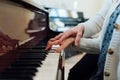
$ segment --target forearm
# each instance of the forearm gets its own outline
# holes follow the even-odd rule
[[[99,40],[98,39],[94,39],[82,38],[79,43],[78,47],[74,46],[74,44],[69,45],[67,48],[68,51],[73,52],[86,52],[95,54],[99,54],[100,52],[99,44]]]

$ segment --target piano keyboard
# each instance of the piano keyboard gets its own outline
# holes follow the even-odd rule
[[[61,54],[54,53],[50,53],[44,50],[46,45],[46,41],[42,41],[44,42],[40,42],[36,45],[31,48],[27,49],[28,48],[21,48],[20,50],[22,53],[22,55],[13,63],[6,69],[1,73],[0,74],[0,80],[62,80],[57,78],[58,72],[59,62],[60,56]]]
[[[47,59],[43,62],[44,64],[41,69],[39,66],[37,69],[39,72],[37,72],[35,77],[33,77],[33,80],[56,80],[57,72],[58,64],[59,58],[59,54],[51,53],[49,54],[51,55],[47,55]]]

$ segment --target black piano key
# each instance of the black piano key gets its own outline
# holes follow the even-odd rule
[[[30,79],[23,79],[11,78],[12,79],[8,78],[1,78],[0,76],[0,80],[34,80],[32,78]]]
[[[25,57],[21,58],[23,57],[19,58],[19,60],[21,60],[26,61],[24,60],[35,61],[33,60],[40,61],[42,64],[42,61],[45,59],[41,58],[27,58],[29,57],[25,58],[27,57],[23,58]]]
[[[27,60],[19,59],[15,62],[22,63],[35,63],[42,64],[41,60],[39,60],[33,59],[34,60],[30,59],[32,60],[25,59]]]
[[[7,69],[6,71],[1,74],[8,76],[12,76],[12,75],[15,76],[16,74],[20,74],[17,76],[24,76],[24,75],[28,76],[29,75],[34,76],[36,71],[34,70],[18,70],[20,69],[16,70],[12,69]],[[14,74],[15,75],[13,75],[13,74]]]
[[[36,61],[39,60],[41,61],[38,63],[42,64],[42,61],[45,59],[37,58],[20,58],[19,60],[25,61],[26,60],[34,61],[35,59]]]
[[[17,66],[15,67],[20,66],[31,66],[40,67],[40,64],[28,63],[26,64],[22,63],[15,63],[11,65],[13,66]]]
[[[47,53],[45,54],[49,53],[44,49],[31,49],[26,52],[30,53],[28,52],[33,53]]]
[[[40,47],[44,47],[45,48],[47,44],[46,42],[40,42],[42,41],[39,42],[34,46],[32,48],[37,46]]]
[[[25,79],[19,79],[11,78],[13,79],[4,78],[0,78],[0,80],[34,80],[31,78],[32,79],[28,78],[30,79],[26,78],[28,79],[23,78]]]
[[[0,76],[0,80],[2,78],[12,79],[13,78],[24,80],[25,78],[33,78],[31,77],[35,76],[35,72],[30,70],[31,71],[25,70],[16,70],[8,69],[8,70],[3,72]],[[29,80],[30,79],[28,79],[28,80]]]
[[[30,67],[24,67],[26,66],[21,67],[17,66],[19,67],[13,66],[12,67],[8,67],[5,71],[13,70],[17,71],[15,70],[22,70],[20,71],[24,70],[22,71],[26,70],[30,71],[37,72],[37,71],[36,67],[28,66]]]
[[[39,66],[41,65],[37,62],[29,62],[31,63],[27,62],[29,63],[23,63],[17,62],[12,65],[12,66],[16,65],[15,66],[17,65],[20,66],[18,65],[23,66],[25,65],[26,67],[26,65],[33,66],[31,65],[35,66]]]
[[[41,57],[42,56],[46,56],[46,54],[44,53],[31,53],[27,52],[29,53],[25,53],[20,57],[24,56],[29,57],[34,56],[35,57],[37,56]]]
[[[44,49],[30,49],[23,52],[26,53],[40,53],[49,54],[47,53],[49,52]]]
[[[30,61],[35,60],[39,60],[43,61],[45,58],[45,56],[37,57],[31,56],[33,57],[25,57],[27,56],[23,57],[25,56],[22,57],[18,60],[32,60]]]
[[[33,60],[18,60],[12,64],[19,64],[23,65],[24,64],[26,65],[29,64],[27,65],[32,64],[42,64],[41,61]]]
[[[34,76],[29,76],[23,75],[22,76],[18,74],[14,74],[10,75],[9,74],[7,75],[2,75],[0,78],[0,80],[33,80],[33,78],[32,77]]]
[[[31,48],[33,49],[45,49],[46,45],[36,45]]]
[[[15,78],[16,77],[22,77],[26,76],[30,77],[31,76],[35,76],[35,74],[36,70],[32,69],[32,70],[25,69],[27,70],[23,69],[25,70],[21,70],[17,69],[19,70],[16,69],[16,70],[12,68],[13,69],[5,69],[7,70],[3,72],[2,75],[3,76]]]
[[[46,55],[44,54],[40,54],[36,53],[38,54],[32,53],[28,54],[30,53],[22,55],[19,59],[22,60],[23,58],[23,60],[27,59],[25,60],[29,59],[33,60],[38,59],[40,59],[40,61],[44,60],[46,57]]]

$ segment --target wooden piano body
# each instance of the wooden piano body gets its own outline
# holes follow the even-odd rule
[[[64,52],[62,52],[59,54],[54,53],[50,53],[44,50],[45,47],[48,40],[53,37],[60,33],[50,30],[49,25],[49,13],[40,6],[29,0],[1,0],[0,3],[0,26],[2,31],[6,34],[12,38],[20,40],[19,41],[19,45],[16,49],[2,55],[0,55],[0,80],[64,80],[64,69],[63,58]],[[51,59],[47,58],[50,57]],[[57,65],[55,64],[56,62],[57,64]]]

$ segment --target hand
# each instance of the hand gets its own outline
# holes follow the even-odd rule
[[[51,49],[52,45],[59,45],[61,46],[57,48],[55,52],[58,53],[63,49],[64,49],[69,45],[74,42],[75,38],[74,37],[71,37],[64,39],[64,42],[63,40],[60,44],[58,40],[54,40],[53,42],[53,40],[49,40],[45,50],[47,50]]]
[[[74,44],[76,46],[78,46],[78,44],[83,34],[84,30],[84,26],[83,25],[79,25],[79,26],[74,27],[65,32],[60,34],[54,38],[51,39],[51,41],[56,41],[56,39],[58,43],[60,43],[67,39],[67,38],[71,37],[75,37]]]

